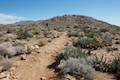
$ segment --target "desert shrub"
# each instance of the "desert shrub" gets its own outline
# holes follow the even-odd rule
[[[107,28],[101,28],[100,31],[102,32],[106,32],[110,30]]]
[[[6,43],[8,42],[0,44],[0,54],[1,56],[10,58],[16,55],[19,55],[27,52],[27,50],[25,46],[23,45],[13,45],[10,43]]]
[[[70,31],[66,34],[70,37],[73,37],[71,36],[78,37],[79,36],[79,32],[75,31]]]
[[[104,46],[108,46],[112,44],[112,42],[111,33],[108,32],[104,33],[100,32],[102,31],[96,30],[90,30],[87,32],[85,32],[85,36],[89,37],[87,38],[92,38],[96,40],[98,42],[99,46],[103,47]]]
[[[66,60],[61,60],[61,61],[58,67],[61,69],[61,73],[65,74],[63,75],[69,74],[76,77],[77,79],[79,75],[79,79],[82,78],[84,78],[86,80],[93,80],[94,76],[93,77],[94,70],[91,66],[91,64],[90,66],[84,58],[79,59],[75,58],[69,58]]]
[[[76,41],[78,42],[73,43],[74,46],[84,48],[84,49],[86,48],[89,49],[87,48],[92,49],[97,49],[98,47],[111,46],[112,42],[112,40],[111,36],[106,33],[102,34],[101,35],[98,31],[98,33],[96,32],[86,32],[85,35],[85,37],[78,37],[80,38]]]
[[[110,35],[106,34],[102,34],[101,36],[103,41],[102,43],[104,46],[108,46],[112,44],[112,39]]]
[[[94,37],[95,33],[89,32],[87,32],[86,31],[85,36],[92,38]]]
[[[118,80],[120,79],[120,57],[116,58],[111,61],[110,62],[103,58],[103,56],[100,58],[99,59],[96,55],[96,58],[92,61],[93,63],[92,64],[95,69],[95,70],[103,72],[107,72],[110,73],[115,74],[115,75],[117,79]]]
[[[20,55],[26,53],[27,53],[27,45],[26,47],[24,42],[22,42],[17,41],[13,43],[12,46],[14,49],[16,53],[15,55]]]
[[[13,48],[11,43],[5,42],[7,43],[4,43],[0,44],[0,55],[6,57],[10,57],[14,55],[15,55],[16,52],[15,52],[14,48]]]
[[[108,71],[107,72],[114,74],[115,74],[115,75],[117,79],[118,80],[120,79],[120,57],[116,58],[108,65],[110,66]]]
[[[24,39],[33,37],[33,33],[29,31],[21,29],[18,31],[17,30],[17,35],[19,39]]]
[[[38,46],[40,46],[41,47],[47,44],[48,42],[48,40],[46,39],[41,39],[40,41],[39,39]]]
[[[76,48],[71,46],[69,46],[64,49],[63,50],[60,54],[56,59],[56,60],[58,63],[57,62],[58,67],[56,67],[60,69],[59,73],[63,74],[64,75],[68,74],[74,76],[78,79],[83,78],[86,80],[91,80],[93,79],[93,75],[94,69],[93,70],[91,63],[92,65],[92,59],[87,57],[87,55],[83,52],[82,52],[80,48]]]
[[[81,49],[80,48],[70,47],[66,47],[60,54],[58,57],[61,59],[67,60],[69,57],[75,58],[79,58],[86,57],[85,53],[81,51]]]
[[[110,72],[111,70],[111,65],[104,57],[104,56],[99,57],[95,55],[93,61],[92,59],[92,64],[96,71],[106,72]]]
[[[92,49],[96,49],[100,46],[99,42],[94,38],[84,37],[82,38],[80,38],[76,43],[72,44],[77,47],[85,48],[89,49],[87,48]]]
[[[14,46],[16,54],[14,55],[18,55],[22,54],[27,53],[27,50],[24,45],[16,45],[18,46]]]
[[[12,65],[12,63],[9,59],[9,61],[5,59],[4,59],[0,61],[0,73],[6,71],[10,70],[10,69]]]
[[[114,74],[117,80],[119,80],[120,78],[120,57],[113,59],[111,63],[109,63],[108,71],[107,72]],[[106,66],[106,68],[107,68],[107,67]]]
[[[106,48],[107,52],[114,51],[118,51],[118,48],[114,47],[109,47],[111,48]]]

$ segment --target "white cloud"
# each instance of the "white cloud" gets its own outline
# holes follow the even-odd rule
[[[13,23],[27,19],[24,17],[22,17],[14,15],[8,14],[0,13],[0,24],[8,24]]]

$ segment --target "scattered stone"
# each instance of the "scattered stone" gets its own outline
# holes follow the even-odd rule
[[[26,60],[26,55],[21,55],[21,59],[20,57],[21,60]]]
[[[65,80],[76,80],[73,76],[67,75],[65,76]]]
[[[9,73],[10,72],[4,72],[0,73],[0,80],[9,80],[9,76],[10,78]]]
[[[46,77],[41,77],[40,80],[47,80]]]

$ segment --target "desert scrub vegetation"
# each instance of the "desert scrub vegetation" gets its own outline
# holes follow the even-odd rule
[[[68,74],[75,77],[75,78],[79,80],[79,79],[83,78],[85,80],[93,80],[94,76],[93,72],[94,74],[94,69],[91,65],[91,59],[86,57],[88,56],[83,52],[82,52],[80,48],[77,48],[69,46],[70,47],[67,47],[61,51],[60,55],[56,58],[56,61],[60,62],[59,63],[57,68],[60,69],[59,73],[65,76],[66,75]]]
[[[41,47],[47,44],[48,42],[48,40],[46,39],[40,39],[38,43],[38,46]]]
[[[111,64],[112,70],[112,71],[115,75],[117,79],[118,80],[120,79],[120,57],[117,57],[119,58],[115,58],[112,62]]]
[[[60,64],[57,66],[61,69],[61,73],[65,75],[68,74],[73,76],[77,78],[75,79],[79,79],[78,80],[82,78],[85,80],[93,80],[94,77],[93,72],[94,74],[94,70],[91,65],[90,66],[84,58],[80,59],[74,58],[69,57],[71,58],[69,58],[66,60],[61,60]]]
[[[119,80],[120,78],[120,66],[119,68],[120,64],[120,59],[119,55],[116,59],[116,57],[111,61],[106,61],[108,60],[103,57],[105,56],[97,57],[95,54],[94,56],[94,60],[93,58],[91,62],[93,62],[91,64],[96,71],[104,72],[112,74],[114,74],[117,80]]]
[[[4,58],[1,56],[0,57],[1,57],[0,62],[0,73],[5,71],[9,71],[12,65],[12,61]]]
[[[16,34],[18,37],[18,39],[24,39],[33,37],[33,33],[25,29],[19,29],[16,33]]]
[[[16,44],[18,45],[16,45],[9,42],[3,42],[5,43],[1,43],[0,46],[0,54],[1,56],[10,58],[14,56],[23,54],[27,52],[27,50],[25,46],[23,45],[18,44],[20,45]]]
[[[98,57],[97,55],[92,56],[95,58],[93,59],[92,60],[92,65],[96,71],[106,72],[110,72],[111,68],[110,62],[107,61],[104,57],[104,55]]]
[[[73,37],[79,37],[79,32],[75,31],[68,31],[67,34],[69,37],[75,36]]]
[[[80,47],[86,49],[93,49],[94,50],[100,47],[109,46],[111,46],[112,42],[112,40],[111,36],[108,36],[111,34],[107,33],[102,33],[98,31],[100,30],[87,30],[86,32],[85,30],[85,35],[80,37],[81,36],[76,37],[79,38],[75,41],[73,41],[73,45],[76,47]]]
[[[68,47],[67,47],[61,51],[60,55],[59,56],[60,59],[62,59],[66,60],[70,57],[75,58],[79,58],[86,57],[86,54],[83,52],[82,52],[80,48],[77,48],[70,46]]]
[[[85,49],[89,49],[87,48],[92,49],[97,49],[100,45],[98,41],[94,38],[86,37],[81,37],[83,38],[79,38],[78,41],[73,43],[74,46],[76,47],[80,47]]]
[[[15,53],[15,52],[14,48],[13,48],[11,43],[7,42],[3,42],[5,43],[1,43],[0,46],[0,55],[6,57],[10,57],[14,55]]]

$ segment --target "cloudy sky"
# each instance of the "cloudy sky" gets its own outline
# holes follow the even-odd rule
[[[23,20],[27,19],[24,17],[22,17],[14,15],[2,13],[0,13],[0,23],[3,24],[8,24],[16,22]]]
[[[0,0],[0,24],[7,24],[16,22],[24,20],[38,20],[50,18],[54,16],[60,16],[66,14],[71,14],[84,15],[93,17],[98,19],[103,20],[112,24],[120,25],[120,0]]]

